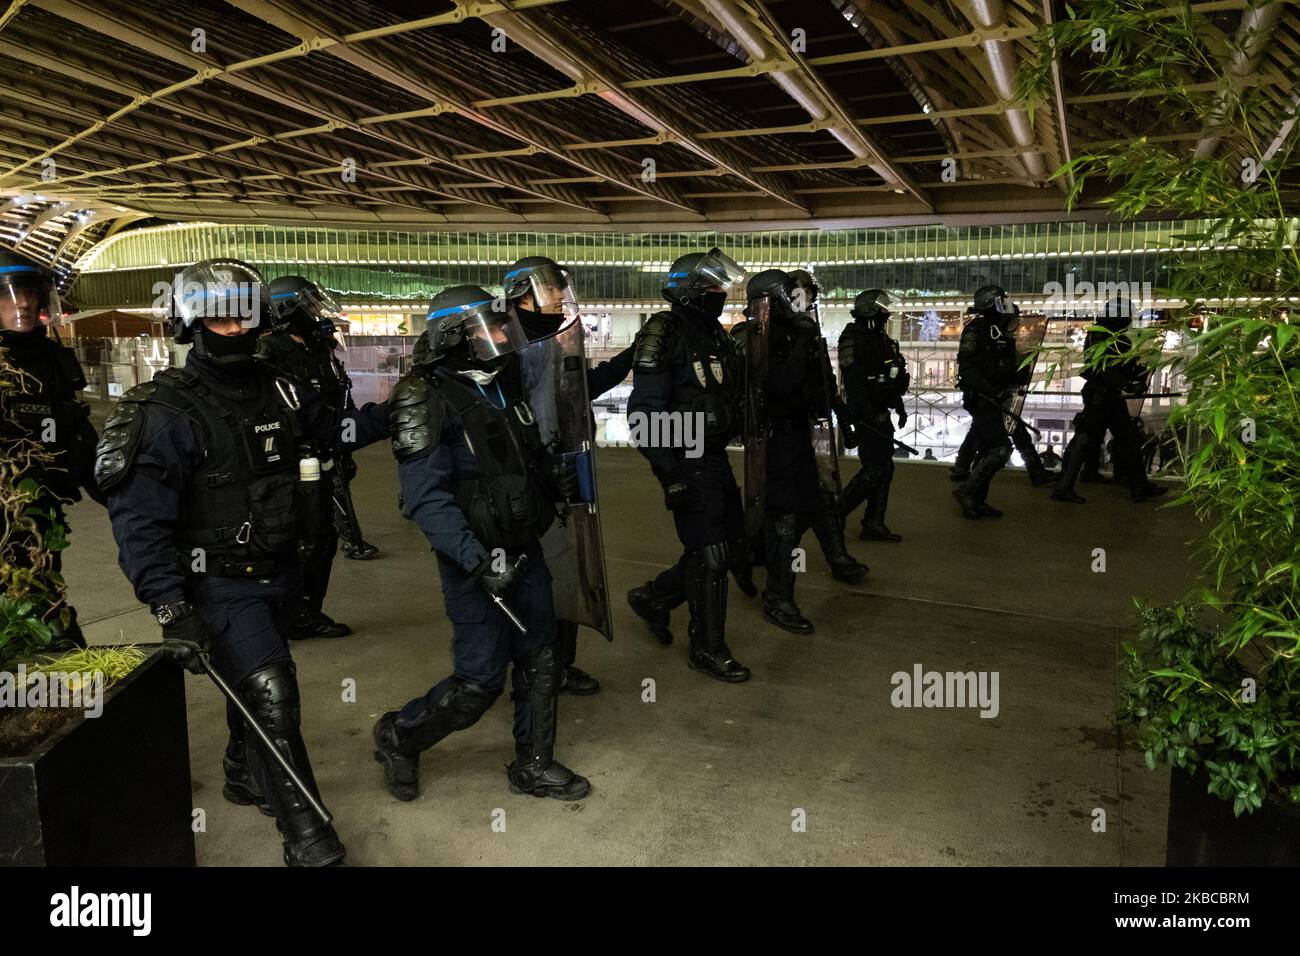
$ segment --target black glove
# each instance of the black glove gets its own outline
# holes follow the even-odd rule
[[[856,448],[859,442],[857,433],[853,425],[847,421],[841,421],[840,426],[844,444],[847,449],[851,449]]]
[[[551,456],[548,465],[548,473],[552,489],[558,499],[567,500],[577,499],[579,492],[579,483],[577,466],[575,458],[556,453]]]
[[[170,624],[162,627],[163,635],[162,653],[171,662],[196,674],[204,674],[204,668],[196,652],[209,650],[211,635],[197,610],[191,610],[182,617]]]
[[[497,571],[492,568],[492,557],[485,559],[485,567],[480,572],[476,572],[483,587],[490,595],[500,598],[506,597],[520,581],[524,575],[527,562],[525,555],[521,555],[514,564],[506,563],[503,570]]]
[[[904,409],[901,408],[897,409],[898,422],[898,426],[900,429],[904,428],[908,419],[908,415]]]
[[[684,483],[680,481],[672,481],[664,485],[664,495],[665,507],[671,512],[685,507],[689,502],[691,495],[690,488]]]

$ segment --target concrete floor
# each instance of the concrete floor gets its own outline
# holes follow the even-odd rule
[[[612,645],[584,631],[578,661],[604,684],[595,698],[561,698],[559,756],[595,784],[590,798],[570,804],[509,794],[503,767],[512,755],[508,697],[474,727],[445,740],[423,757],[423,795],[407,805],[388,797],[371,754],[370,727],[377,718],[450,671],[450,635],[427,542],[396,510],[395,465],[383,445],[362,452],[355,494],[366,536],[383,550],[373,562],[337,561],[327,610],[357,631],[348,639],[294,644],[304,698],[304,730],[324,795],[354,864],[728,864],[1099,865],[1164,863],[1167,774],[1147,771],[1139,754],[1119,751],[1113,720],[1116,648],[1131,630],[1131,596],[1170,599],[1194,578],[1186,544],[1195,529],[1189,512],[1134,505],[1110,486],[1083,486],[1087,507],[1056,505],[1015,471],[998,478],[990,499],[1008,512],[1000,522],[964,522],[950,498],[946,467],[900,463],[891,502],[890,525],[906,537],[902,545],[850,542],[872,571],[862,587],[834,583],[813,543],[796,595],[818,633],[794,636],[765,623],[758,605],[732,589],[728,643],[755,674],[747,685],[723,685],[686,669],[685,608],[674,614],[675,647],[659,648],[627,607],[622,595],[677,557],[678,545],[647,466],[632,449],[605,449],[599,453],[605,528],[617,637]],[[198,835],[198,860],[205,865],[280,865],[280,849],[272,824],[252,808],[231,806],[220,795],[225,726],[221,699],[205,678],[187,676],[195,805],[207,811],[207,831]],[[84,501],[70,514],[74,532],[65,572],[92,642],[157,641],[158,631],[121,576],[103,509]],[[894,709],[891,674],[924,669],[1000,672],[1000,714],[987,720],[972,709]],[[655,679],[657,702],[642,703],[643,679]],[[1106,810],[1106,833],[1092,832],[1093,809]],[[345,679],[356,681],[357,703],[342,701]],[[1105,549],[1106,571],[1093,572],[1095,548]],[[797,810],[806,813],[806,833],[791,827]],[[504,810],[505,833],[492,829]]]

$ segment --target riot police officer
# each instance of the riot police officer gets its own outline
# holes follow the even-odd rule
[[[649,429],[652,439],[638,444],[663,489],[666,508],[671,512],[684,552],[675,565],[627,595],[630,607],[647,622],[660,644],[671,644],[670,611],[685,601],[690,611],[688,666],[724,682],[744,682],[751,676],[749,669],[734,659],[725,641],[728,572],[732,557],[745,535],[743,509],[725,445],[740,431],[741,376],[734,342],[719,323],[730,290],[744,282],[745,271],[717,247],[708,252],[686,254],[673,262],[661,290],[672,308],[649,317],[634,341],[633,388],[628,404],[629,426]],[[683,441],[661,443],[653,437],[680,435]],[[689,429],[695,440],[693,447],[683,447]]]
[[[1129,413],[1126,396],[1140,394],[1146,390],[1148,371],[1136,358],[1124,356],[1132,346],[1125,331],[1132,322],[1131,302],[1121,295],[1108,302],[1098,323],[1101,328],[1089,330],[1085,338],[1083,408],[1074,418],[1075,433],[1066,450],[1060,475],[1051,495],[1053,500],[1077,504],[1086,503],[1075,491],[1075,485],[1089,458],[1098,453],[1107,429],[1114,437],[1116,477],[1128,484],[1132,500],[1137,503],[1166,494],[1168,489],[1149,480],[1143,449],[1144,438],[1138,422]]]
[[[0,251],[0,363],[12,369],[15,388],[0,393],[0,438],[12,450],[25,440],[49,460],[33,460],[5,478],[15,486],[28,478],[37,482],[38,496],[28,503],[27,514],[35,515],[36,531],[43,539],[58,528],[67,533],[64,505],[79,500],[82,487],[96,500],[102,501],[92,475],[96,433],[89,420],[89,406],[77,396],[87,383],[75,354],[52,336],[49,329],[62,321],[61,304],[52,272]],[[46,649],[57,652],[85,646],[74,607],[60,599],[44,602],[37,612],[52,634]],[[29,551],[17,538],[26,534],[17,530],[5,557],[11,567],[28,567]],[[51,550],[50,571],[61,572],[61,549]]]
[[[546,256],[528,256],[514,263],[504,276],[503,289],[509,310],[519,321],[529,341],[534,342],[555,336],[570,323],[580,322],[577,300],[568,271]],[[561,671],[560,691],[578,696],[594,695],[600,691],[600,682],[576,665],[578,623],[558,615],[556,625]],[[630,346],[618,355],[586,371],[584,403],[588,403],[623,382],[631,368],[633,350]],[[548,422],[541,419],[548,405],[559,406],[563,401],[541,402],[534,400],[532,404],[545,438],[559,431],[564,422]],[[594,431],[594,422],[589,412],[583,417],[584,437],[589,439]],[[604,570],[587,568],[587,576],[600,576],[603,591]],[[538,375],[549,374],[551,365],[539,362]],[[525,389],[531,395],[535,387],[533,382],[525,381]],[[582,329],[575,328],[577,343],[582,344]],[[554,417],[561,417],[564,409],[556,407]],[[530,362],[525,369],[526,376],[534,367]]]
[[[516,759],[507,768],[512,792],[576,801],[588,794],[590,783],[554,758],[560,674],[551,579],[539,541],[556,517],[555,503],[576,495],[577,478],[563,457],[547,452],[523,388],[516,354],[528,341],[517,319],[480,287],[456,285],[432,297],[428,314],[424,360],[399,381],[392,395],[392,440],[407,514],[417,522],[436,554],[446,612],[452,624],[454,672],[397,711],[385,713],[374,726],[375,758],[383,765],[385,785],[392,795],[407,802],[419,796],[419,755],[449,734],[476,723],[503,691],[508,667],[512,667]]]
[[[759,272],[749,280],[746,290],[751,321],[737,326],[732,332],[748,365],[752,348],[766,344],[766,368],[761,370],[761,396],[746,396],[746,415],[761,415],[764,433],[757,445],[763,452],[762,545],[767,567],[767,582],[762,597],[764,618],[792,633],[811,633],[815,626],[803,616],[794,599],[795,575],[793,553],[806,531],[821,521],[839,530],[838,515],[826,510],[813,443],[812,426],[827,401],[820,327],[806,311],[796,311],[792,294],[806,305],[806,297],[797,295],[795,278],[780,269]],[[831,535],[830,540],[839,542],[839,550],[827,554],[834,576],[841,580],[861,580],[867,570],[844,551],[842,536]],[[758,303],[766,302],[766,320],[753,317]],[[754,450],[747,443],[746,456]]]
[[[844,490],[839,512],[844,519],[861,503],[866,502],[859,538],[898,543],[902,537],[886,527],[885,518],[895,467],[893,460],[894,428],[890,415],[891,410],[897,414],[899,427],[906,425],[907,415],[903,400],[910,383],[910,376],[898,345],[886,332],[891,298],[883,289],[869,289],[856,296],[851,314],[854,320],[841,333],[838,352],[846,399],[857,425],[858,451],[861,466]]]
[[[852,449],[858,446],[858,438],[847,403],[841,398],[821,327],[818,304],[821,288],[815,277],[805,269],[790,270],[789,296],[795,308],[815,323],[816,329],[813,349],[818,355],[816,363],[821,369],[808,372],[812,377],[804,394],[809,397],[809,414],[822,428],[822,440],[826,447],[829,476],[819,471],[820,507],[813,520],[812,529],[836,580],[846,583],[859,583],[870,570],[867,566],[853,558],[847,551],[844,534],[844,523],[839,513],[839,502],[842,494],[839,484],[839,449],[832,424],[837,421],[846,447]]]
[[[976,460],[968,478],[952,492],[964,517],[971,520],[1000,517],[1002,512],[986,503],[991,480],[1008,462],[1013,446],[1005,425],[1003,403],[1028,377],[1019,367],[1014,330],[1016,310],[1002,287],[989,284],[978,289],[974,296],[971,319],[963,329],[958,350],[959,385],[963,393],[963,406],[971,415],[971,431],[975,434]]]
[[[300,590],[299,541],[314,534],[309,523],[320,520],[319,493],[308,487],[317,476],[308,449],[332,445],[337,419],[312,392],[299,390],[255,358],[257,336],[270,325],[267,286],[255,268],[236,260],[205,260],[181,271],[172,288],[173,334],[177,343],[191,345],[183,368],[169,368],[124,395],[108,419],[98,450],[95,475],[106,496],[120,563],[138,598],[147,603],[163,630],[164,654],[198,674],[205,668],[201,651],[239,694],[311,791],[317,790],[300,727],[300,692],[285,633],[297,614]],[[229,703],[224,795],[235,803],[261,805],[277,817],[287,866],[323,866],[341,862],[346,853],[333,828],[322,823],[283,768],[257,745],[245,746],[246,729],[238,710]],[[387,435],[387,406],[368,405],[356,415],[358,446]]]
[[[1037,449],[1027,427],[1023,422],[1018,421],[1013,424],[1010,436],[1015,449],[1020,455],[1030,482],[1035,487],[1053,482],[1057,476],[1048,469]],[[978,437],[975,429],[968,429],[960,446],[953,466],[950,470],[950,480],[957,482],[967,481],[977,453]],[[1020,321],[1019,308],[1013,305],[1013,313],[1006,326],[1019,340],[1023,327]],[[1039,325],[1041,342],[1041,330],[1045,330],[1045,322]],[[1022,381],[1028,381],[1026,374],[1022,372]],[[1031,342],[1035,348],[1039,342]],[[967,315],[974,314],[972,309]]]

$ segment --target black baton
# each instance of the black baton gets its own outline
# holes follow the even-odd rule
[[[236,708],[261,741],[266,749],[287,774],[295,788],[317,814],[327,827],[333,822],[330,814],[306,785],[289,761],[274,743],[268,733],[242,699],[213,667],[207,652],[197,648],[194,653],[203,666],[205,672],[222,693]]]

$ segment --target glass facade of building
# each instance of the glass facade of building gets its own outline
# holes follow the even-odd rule
[[[382,399],[405,367],[429,297],[447,286],[470,283],[494,290],[508,265],[527,255],[546,255],[571,268],[576,278],[589,332],[589,351],[599,359],[627,346],[646,317],[661,307],[660,284],[670,262],[683,253],[719,245],[751,271],[769,268],[811,268],[824,288],[821,315],[832,353],[854,296],[864,288],[887,288],[900,299],[890,332],[902,342],[912,373],[911,418],[904,440],[941,458],[951,457],[964,434],[966,417],[955,389],[956,349],[966,303],[979,285],[1000,283],[1022,302],[1042,301],[1049,285],[1132,283],[1157,293],[1180,256],[1187,256],[1179,237],[1211,231],[1207,223],[1172,221],[1100,224],[1071,222],[983,227],[918,226],[885,230],[625,233],[613,232],[411,232],[290,227],[181,224],[139,230],[118,235],[85,258],[69,295],[80,307],[148,307],[183,265],[210,257],[233,257],[254,263],[269,278],[287,274],[306,274],[334,292],[347,308],[357,337],[347,359],[362,401]],[[1062,449],[1078,406],[1078,344],[1089,319],[1052,311],[1046,341],[1061,348],[1050,386],[1040,379],[1026,406],[1026,416],[1044,430],[1041,446]],[[606,437],[617,440],[627,383],[608,396],[598,413]],[[1168,410],[1168,400],[1145,409],[1157,431]]]

